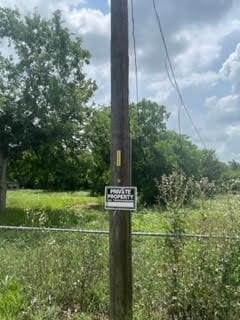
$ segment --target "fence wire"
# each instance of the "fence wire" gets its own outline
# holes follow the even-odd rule
[[[193,239],[191,238],[203,239],[209,239],[230,240],[234,240],[239,241],[240,237],[236,235],[225,235],[207,234],[173,233],[155,232],[151,232],[133,231],[132,236],[154,237],[171,238],[186,238]],[[93,234],[104,235],[109,235],[109,231],[107,230],[80,229],[78,228],[65,228],[43,227],[38,227],[18,226],[0,226],[0,230],[25,231],[31,231],[48,232],[71,233]]]

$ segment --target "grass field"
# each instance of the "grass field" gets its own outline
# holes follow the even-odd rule
[[[108,319],[108,236],[26,231],[0,231],[0,320],[30,320],[50,319],[71,320]],[[134,320],[201,319],[237,320],[240,316],[240,247],[238,241],[210,239],[206,240],[178,238],[176,239],[133,237],[134,302]],[[18,190],[8,192],[8,209],[0,217],[0,225],[17,225],[51,227],[76,227],[86,229],[108,229],[108,213],[103,210],[103,197],[90,197],[87,192],[60,193],[52,193],[39,190]],[[196,200],[189,206],[181,209],[163,210],[157,207],[151,209],[142,207],[132,216],[133,231],[200,233],[215,235],[237,235],[239,231],[240,196],[236,195],[222,195],[210,200]]]

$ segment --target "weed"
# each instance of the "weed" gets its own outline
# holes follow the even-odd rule
[[[0,282],[0,315],[1,319],[12,320],[10,319],[15,319],[23,307],[23,302],[24,302],[22,293],[19,281],[14,277],[9,277],[7,274]]]
[[[0,236],[1,245],[0,250],[0,320],[86,320],[90,319],[103,320],[108,319],[109,294],[108,289],[108,240],[106,236],[64,233],[1,231]],[[186,320],[190,319],[199,320],[235,320],[239,318],[240,310],[240,270],[239,265],[240,257],[239,242],[231,240],[208,239],[159,238],[139,237],[133,239],[134,301],[134,320],[150,319],[155,320]],[[232,192],[211,197],[204,191],[199,199],[189,193],[193,192],[192,181],[175,176],[176,186],[173,182],[166,183],[170,177],[165,177],[165,184],[169,191],[165,191],[166,207],[145,208],[133,215],[133,227],[135,231],[160,231],[179,234],[191,232],[224,235],[231,234],[238,234],[239,230],[240,197]],[[12,199],[12,206],[0,219],[6,224],[13,224],[37,226],[62,226],[88,228],[108,228],[108,215],[100,210],[83,207],[79,204],[53,205],[49,207],[49,200],[43,199],[40,206],[32,206],[30,198],[31,191],[26,191],[29,197],[28,206],[15,209],[16,205]],[[15,191],[14,198],[23,197],[25,190]],[[37,192],[33,197],[45,197],[45,193]],[[204,180],[204,190],[208,190],[207,184]],[[191,198],[190,205],[184,205]],[[174,186],[171,191],[169,185]],[[50,192],[47,197],[51,198]],[[71,198],[72,194],[66,196]]]

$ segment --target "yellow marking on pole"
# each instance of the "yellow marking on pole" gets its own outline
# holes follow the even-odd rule
[[[121,165],[121,150],[117,150],[116,153],[116,166],[120,167]]]

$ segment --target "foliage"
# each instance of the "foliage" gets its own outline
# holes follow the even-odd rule
[[[110,180],[110,118],[110,107],[102,107],[97,109],[93,109],[86,124],[84,132],[85,132],[84,136],[86,147],[86,152],[89,158],[89,166],[87,172],[86,171],[88,185],[92,193],[100,194],[104,192],[104,187],[109,184]]]
[[[184,204],[191,202],[195,195],[195,182],[192,177],[188,178],[184,173],[175,171],[171,174],[167,176],[168,175],[163,175],[160,182],[156,181],[158,192],[157,200],[160,205],[163,203],[167,208],[175,209],[182,208]]]
[[[38,148],[37,153],[30,151],[26,151],[10,162],[9,167],[9,181],[16,180],[23,186],[29,188],[41,188],[60,191],[67,190],[89,189],[94,193],[98,194],[103,192],[105,185],[109,183],[110,151],[110,115],[109,108],[105,107],[98,108],[92,108],[88,107],[86,111],[86,117],[84,121],[84,129],[82,133],[81,149],[73,149],[69,147],[64,147],[57,145],[43,145]]]
[[[167,211],[164,213],[169,222],[166,230],[171,234],[179,235],[175,237],[168,237],[164,240],[157,240],[149,242],[143,249],[137,251],[139,255],[135,259],[137,274],[135,278],[137,289],[137,295],[136,320],[145,318],[152,319],[214,319],[218,320],[229,319],[233,320],[237,319],[239,311],[238,300],[240,296],[239,283],[239,268],[237,262],[240,258],[239,244],[237,240],[210,239],[206,240],[183,238],[189,227],[188,220],[192,218],[193,210],[181,205],[186,193],[184,188],[178,189],[179,182],[176,186],[170,184],[174,180],[185,181],[180,174],[176,179],[176,173],[168,177],[170,185],[165,182],[166,189],[173,195],[177,189],[177,198],[167,198]],[[219,200],[210,203],[205,200],[198,209],[199,219],[197,233],[219,233],[220,230],[235,235],[239,233],[239,196],[227,197],[227,203]],[[147,276],[142,269],[138,272],[137,265],[143,266],[143,260]],[[220,225],[218,221],[224,218],[229,219]],[[222,217],[218,216],[220,211],[224,213]],[[195,221],[191,220],[191,228]],[[206,180],[203,187],[205,191]],[[184,194],[180,196],[181,189]]]
[[[14,277],[9,277],[8,275],[3,279],[1,280],[0,285],[1,283],[0,290],[0,315],[1,319],[5,320],[9,319],[15,319],[18,314],[21,310],[24,301],[22,292],[21,291],[21,287],[19,281]]]
[[[196,183],[196,192],[197,196],[204,200],[207,199],[211,198],[218,193],[219,193],[219,186],[214,182],[216,181],[209,181],[208,177],[203,177],[198,181]]]
[[[133,165],[132,176],[133,184],[137,186],[143,202],[152,203],[155,201],[156,189],[154,183],[154,179],[165,172],[169,165],[166,161],[165,154],[163,154],[161,149],[162,145],[159,143],[161,138],[166,130],[166,121],[168,117],[168,114],[164,106],[161,106],[156,103],[146,100],[142,100],[138,105],[132,104],[131,107],[131,121],[132,143],[132,157]]]
[[[188,177],[192,177],[201,184],[206,179],[209,188],[212,182],[212,191],[208,190],[208,194],[215,192],[224,180],[230,179],[232,170],[238,170],[236,165],[230,170],[228,165],[218,160],[213,150],[200,149],[190,141],[188,137],[167,129],[166,124],[169,116],[165,107],[148,100],[142,100],[138,105],[134,104],[130,105],[133,169],[132,167],[133,184],[137,186],[142,204],[155,204],[158,192],[155,180],[160,181],[163,175],[168,175],[175,171],[181,171]],[[25,187],[44,188],[55,190],[76,190],[82,188],[89,188],[93,194],[101,194],[104,190],[104,186],[110,183],[110,107],[87,107],[83,113],[83,125],[81,133],[81,148],[73,150],[71,147],[51,144],[44,144],[38,148],[37,153],[30,150],[26,151],[10,162],[9,180],[16,180]]]
[[[0,39],[8,42],[12,55],[6,56],[0,55],[0,152],[6,158],[18,155],[23,151],[34,152],[34,156],[41,159],[43,165],[46,160],[42,155],[50,150],[51,160],[62,154],[68,148],[81,148],[81,136],[84,120],[87,115],[86,106],[96,87],[95,82],[86,78],[83,72],[84,65],[89,63],[90,53],[83,48],[81,39],[71,34],[63,25],[60,11],[56,11],[49,20],[42,19],[37,12],[27,16],[22,16],[19,11],[6,8],[0,8]],[[58,145],[57,150],[52,147]]]
[[[26,210],[27,208],[36,209],[42,208],[57,209],[63,209],[68,208],[72,209],[87,206],[99,206],[103,205],[103,199],[100,197],[91,197],[88,191],[68,192],[50,192],[42,190],[30,190],[23,189],[17,190],[9,191],[7,200],[9,209],[17,208]]]
[[[76,151],[69,147],[63,147],[59,145],[43,145],[38,148],[37,154],[33,151],[27,151],[23,152],[13,159],[9,161],[9,172],[8,177],[9,181],[18,181],[19,185],[25,187],[23,188],[43,189],[59,191],[68,190],[78,190],[83,188],[85,189],[89,187],[87,176],[87,172],[89,169],[90,157],[92,156]]]
[[[109,301],[108,282],[108,237],[97,235],[85,235],[66,233],[0,231],[0,239],[2,244],[0,250],[0,279],[4,284],[0,290],[0,306],[7,301],[9,308],[5,308],[5,319],[31,320],[46,319],[50,320],[108,319],[108,305]],[[155,320],[178,319],[195,319],[238,320],[240,291],[239,278],[239,265],[240,253],[238,240],[176,238],[133,237],[134,289],[134,320],[151,319]],[[178,191],[178,206],[171,199],[163,212],[162,208],[146,209],[133,214],[133,231],[161,231],[171,233],[201,233],[217,235],[235,235],[239,233],[240,222],[239,218],[240,198],[238,194],[227,194],[206,200],[193,200],[192,205],[184,206]],[[5,216],[5,223],[12,222],[13,217],[22,225],[23,218],[17,218],[17,214],[26,217],[25,224],[39,226],[66,226],[86,228],[107,228],[108,217],[105,213],[105,225],[102,224],[103,211],[92,210],[79,206],[68,208],[71,200],[77,205],[84,203],[86,198],[92,199],[84,193],[64,194],[20,190],[9,192],[12,213]],[[21,202],[21,198],[25,198],[21,208],[15,209]],[[180,177],[176,178],[176,172],[173,179],[182,181]],[[46,208],[52,203],[52,211]],[[178,189],[173,185],[173,190]]]
[[[163,175],[160,180],[156,180],[157,191],[158,190],[156,198],[159,205],[164,205],[168,209],[175,209],[182,208],[184,205],[192,203],[194,199],[199,198],[205,200],[211,198],[219,192],[219,189],[214,181],[209,181],[208,177],[203,177],[199,180],[197,180],[192,177],[188,177],[184,172],[180,171],[174,171],[168,175]]]
[[[91,80],[86,80],[82,70],[84,64],[89,63],[89,52],[82,48],[82,40],[78,37],[73,38],[69,31],[63,25],[60,12],[56,11],[50,20],[45,20],[36,12],[30,16],[22,17],[18,11],[5,8],[0,9],[0,37],[9,40],[9,45],[14,51],[14,55],[5,58],[1,55],[1,95],[4,99],[4,103],[1,107],[1,146],[9,150],[22,149],[31,146],[36,152],[38,146],[46,142],[49,144],[59,139],[67,143],[81,128],[83,118],[82,108],[92,95],[95,85]]]
[[[226,164],[218,160],[214,150],[202,150],[200,154],[200,176],[202,177],[206,177],[211,181],[217,181],[221,180],[222,176],[223,176],[227,168]]]
[[[171,174],[174,170],[183,172],[186,177],[194,177],[194,179],[199,180],[206,177],[210,181],[216,181],[221,180],[223,174],[226,166],[221,162],[217,158],[214,151],[210,150],[202,150],[192,143],[188,137],[166,129],[166,122],[169,116],[164,106],[160,106],[154,102],[143,100],[137,105],[131,105],[132,132],[133,162],[133,182],[137,187],[142,197],[142,201],[148,204],[152,204],[156,202],[158,191],[155,182],[163,176]]]

